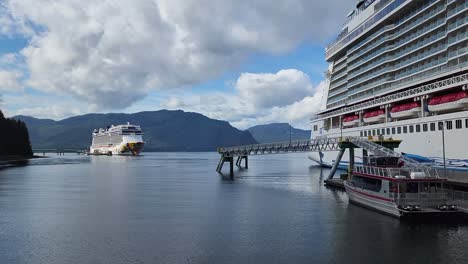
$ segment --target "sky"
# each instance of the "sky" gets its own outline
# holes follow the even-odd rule
[[[131,113],[164,109],[178,109],[201,113],[211,118],[229,121],[233,126],[242,129],[255,125],[277,122],[287,122],[301,128],[308,128],[311,115],[319,110],[325,86],[325,73],[327,66],[323,55],[326,45],[332,41],[340,30],[346,14],[353,6],[354,1],[336,0],[321,1],[317,0],[125,0],[0,0],[0,108],[7,116],[22,115],[59,120],[72,116],[94,112],[104,113],[115,112]]]

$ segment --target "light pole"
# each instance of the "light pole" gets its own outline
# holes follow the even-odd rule
[[[444,178],[447,178],[446,165],[445,147],[445,136],[444,121],[440,122],[439,123],[439,129],[441,129],[442,133],[442,138],[443,162],[444,174]]]
[[[344,139],[343,138],[343,133],[342,135],[343,131],[343,123],[342,116],[340,116],[340,140]]]

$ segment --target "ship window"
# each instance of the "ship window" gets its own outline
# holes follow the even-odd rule
[[[438,130],[442,130],[443,128],[443,122],[438,122]]]
[[[318,125],[314,125],[314,131],[317,131],[318,129]]]
[[[368,132],[368,136],[371,136],[372,132],[370,129]]]
[[[465,119],[465,128],[468,128],[468,119]]]
[[[376,136],[376,130],[373,130],[372,133],[373,136]]]
[[[385,129],[381,129],[381,135],[385,135]]]
[[[418,125],[416,125],[416,132],[421,132],[421,127],[418,123]],[[426,132],[427,130],[427,123],[426,125]]]
[[[431,131],[435,131],[436,130],[435,127],[435,123],[431,123],[430,125],[430,129]]]
[[[391,134],[390,133],[390,128],[385,129],[387,130],[387,135]]]
[[[360,137],[361,137],[365,136],[363,135],[363,131],[360,131]]]
[[[401,127],[397,127],[397,134],[401,134]]]
[[[446,121],[446,126],[448,130],[451,130],[453,128],[452,125],[452,121]]]
[[[414,126],[412,125],[409,126],[409,131],[410,133],[414,133]]]
[[[407,130],[407,126],[403,126],[403,133],[407,133],[408,131]]]
[[[462,120],[457,120],[455,121],[456,127],[456,129],[461,129],[462,127]]]
[[[396,130],[394,126],[392,129],[392,134],[396,134]]]

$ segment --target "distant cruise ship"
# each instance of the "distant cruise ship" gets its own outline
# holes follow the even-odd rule
[[[313,139],[323,137],[355,136],[368,137],[381,135],[403,140],[399,150],[412,158],[441,165],[444,157],[450,169],[468,170],[468,0],[368,0],[359,2],[348,15],[341,32],[336,40],[326,48],[326,60],[330,63],[327,75],[328,83],[321,110],[311,121]],[[337,153],[310,153],[310,158],[325,166],[331,166]],[[346,166],[348,162],[342,159],[341,167]]]
[[[144,143],[142,138],[143,134],[140,126],[132,125],[129,122],[125,125],[118,125],[116,126],[112,125],[105,129],[102,128],[93,130],[93,137],[92,144],[90,148],[90,154],[99,155],[130,155],[137,156],[143,149]]]

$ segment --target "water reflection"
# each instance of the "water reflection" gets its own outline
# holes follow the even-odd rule
[[[348,203],[345,191],[326,188],[322,183],[329,170],[315,166],[302,154],[256,157],[249,159],[249,169],[236,169],[236,181],[225,180],[214,171],[220,157],[215,153],[147,153],[140,157],[94,157],[71,155],[33,160],[30,166],[9,168],[0,172],[0,263],[243,263],[355,263],[363,261],[369,263],[463,263],[468,257],[466,250],[468,230],[464,223],[407,223]]]

